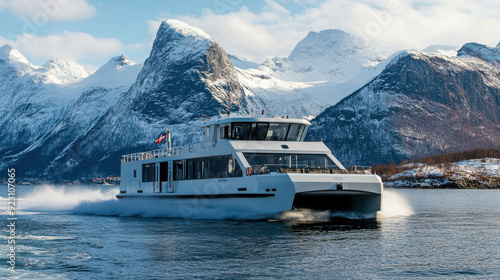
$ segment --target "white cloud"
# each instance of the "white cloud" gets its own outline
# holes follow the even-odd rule
[[[84,20],[93,17],[96,13],[95,7],[83,0],[5,0],[0,2],[0,10],[5,9],[9,11],[13,14],[26,20],[37,26],[45,24],[49,21],[65,21]]]
[[[6,2],[8,1],[0,0],[0,11],[2,11],[6,6],[7,8],[8,3]]]
[[[426,0],[422,1],[410,0],[324,0],[313,6],[304,6],[303,10],[293,13],[285,8],[287,1],[268,1],[259,13],[252,12],[244,7],[236,11],[224,14],[218,14],[211,10],[206,10],[200,17],[188,16],[178,16],[177,18],[191,25],[201,28],[221,44],[229,52],[260,63],[266,58],[272,56],[287,56],[293,48],[308,32],[336,28],[362,37],[372,42],[403,49],[422,49],[431,44],[461,45],[472,41],[495,46],[500,40],[497,29],[500,24],[500,1],[486,0],[472,2],[463,0]],[[150,27],[158,28],[158,22],[151,21]]]
[[[115,38],[98,38],[86,33],[66,31],[58,35],[38,36],[27,34],[18,35],[14,40],[0,37],[0,45],[9,44],[28,57],[41,58],[46,60],[51,58],[72,59],[76,60],[85,59],[94,59],[100,57],[108,58],[111,55],[121,52],[124,47],[119,40]]]

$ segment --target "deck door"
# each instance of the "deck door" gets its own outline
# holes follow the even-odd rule
[[[155,174],[154,191],[156,193],[160,193],[161,191],[160,167],[160,163],[155,163]]]
[[[169,161],[168,164],[168,179],[167,188],[167,192],[172,193],[174,192],[174,182],[173,178],[174,170],[173,165],[174,167],[173,161]]]

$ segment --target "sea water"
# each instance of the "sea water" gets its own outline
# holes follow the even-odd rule
[[[171,218],[179,213],[174,209],[159,210],[149,203],[139,205],[116,199],[117,187],[71,186],[20,186],[16,187],[15,272],[9,271],[9,228],[5,225],[1,232],[0,248],[2,268],[0,278],[21,279],[415,279],[422,278],[465,279],[500,279],[500,190],[385,190],[382,210],[375,219],[348,213],[330,213],[325,211],[295,210],[261,220],[253,220],[240,215],[237,220],[222,213],[208,211],[198,219]],[[0,218],[8,226],[7,199],[7,185],[0,188],[4,210]]]

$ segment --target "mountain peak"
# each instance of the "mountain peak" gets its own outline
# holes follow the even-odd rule
[[[134,82],[138,74],[142,67],[142,65],[134,62],[124,55],[120,55],[112,58],[105,64],[96,71],[85,80],[81,83],[86,84],[91,84],[94,86],[117,88],[123,86],[130,86]]]
[[[119,56],[117,56],[110,59],[106,64],[107,65],[112,65],[110,66],[117,68],[115,69],[119,69],[123,67],[136,65],[138,63],[136,63],[128,58],[127,56],[123,55]]]
[[[318,32],[310,31],[307,36],[298,43],[288,58],[292,60],[301,59],[308,59],[312,56],[315,57],[319,57],[327,55],[340,49],[358,49],[365,45],[362,39],[351,35],[350,34],[338,29],[329,29]]]
[[[491,64],[496,66],[500,66],[500,47],[489,47],[485,45],[473,42],[469,43],[465,43],[462,47],[458,52],[458,57],[465,57],[470,56],[478,58]]]
[[[205,39],[213,42],[213,39],[201,29],[191,26],[179,20],[170,19],[162,22],[158,31],[157,38],[160,34],[169,33],[176,33],[186,37],[194,37],[200,39]]]
[[[148,60],[154,59],[149,63],[155,63],[171,65],[175,65],[184,63],[188,60],[196,59],[208,51],[208,50],[215,42],[213,39],[200,29],[195,27],[190,26],[178,20],[166,20],[161,23],[159,28]],[[161,58],[162,59],[154,61],[156,60],[153,58]],[[146,61],[144,65],[148,65],[148,61]]]
[[[385,64],[380,64],[391,55],[397,50],[390,48],[374,44],[368,44],[361,38],[350,34],[338,29],[329,29],[318,32],[309,32],[307,36],[298,43],[287,58],[272,58],[265,61],[259,69],[267,72],[279,79],[289,81],[313,82],[314,81],[330,81],[336,83],[343,83],[350,82],[353,86],[353,90],[374,77],[380,72]]]
[[[338,29],[328,29],[326,30],[322,30],[319,32],[315,32],[313,31],[309,32],[306,38],[310,37],[315,38],[319,38],[333,40],[339,41],[349,37],[351,35],[350,34],[342,30]]]
[[[56,84],[66,84],[76,82],[81,80],[87,77],[95,71],[95,69],[89,66],[82,65],[74,60],[52,59],[45,63],[42,67],[36,69],[36,75],[43,83]]]
[[[8,68],[14,69],[17,76],[22,76],[34,70],[35,66],[34,68],[29,62],[20,52],[9,45],[5,45],[0,48],[0,61],[4,61],[8,66]]]
[[[14,62],[18,62],[26,64],[29,64],[29,61],[17,50],[10,46],[10,45],[7,44],[1,47],[0,48],[0,59]]]

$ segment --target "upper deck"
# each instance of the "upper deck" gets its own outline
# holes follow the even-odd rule
[[[302,142],[311,123],[302,119],[276,118],[238,117],[231,118],[211,119],[205,121],[201,127],[204,131],[204,141],[200,143],[189,144],[185,147],[178,147],[169,149],[162,149],[125,155],[121,156],[123,162],[137,161],[161,157],[165,157],[179,155],[183,149],[188,148],[191,152],[196,151],[207,151],[214,148],[219,140],[257,141],[261,142],[270,141],[285,141]]]

